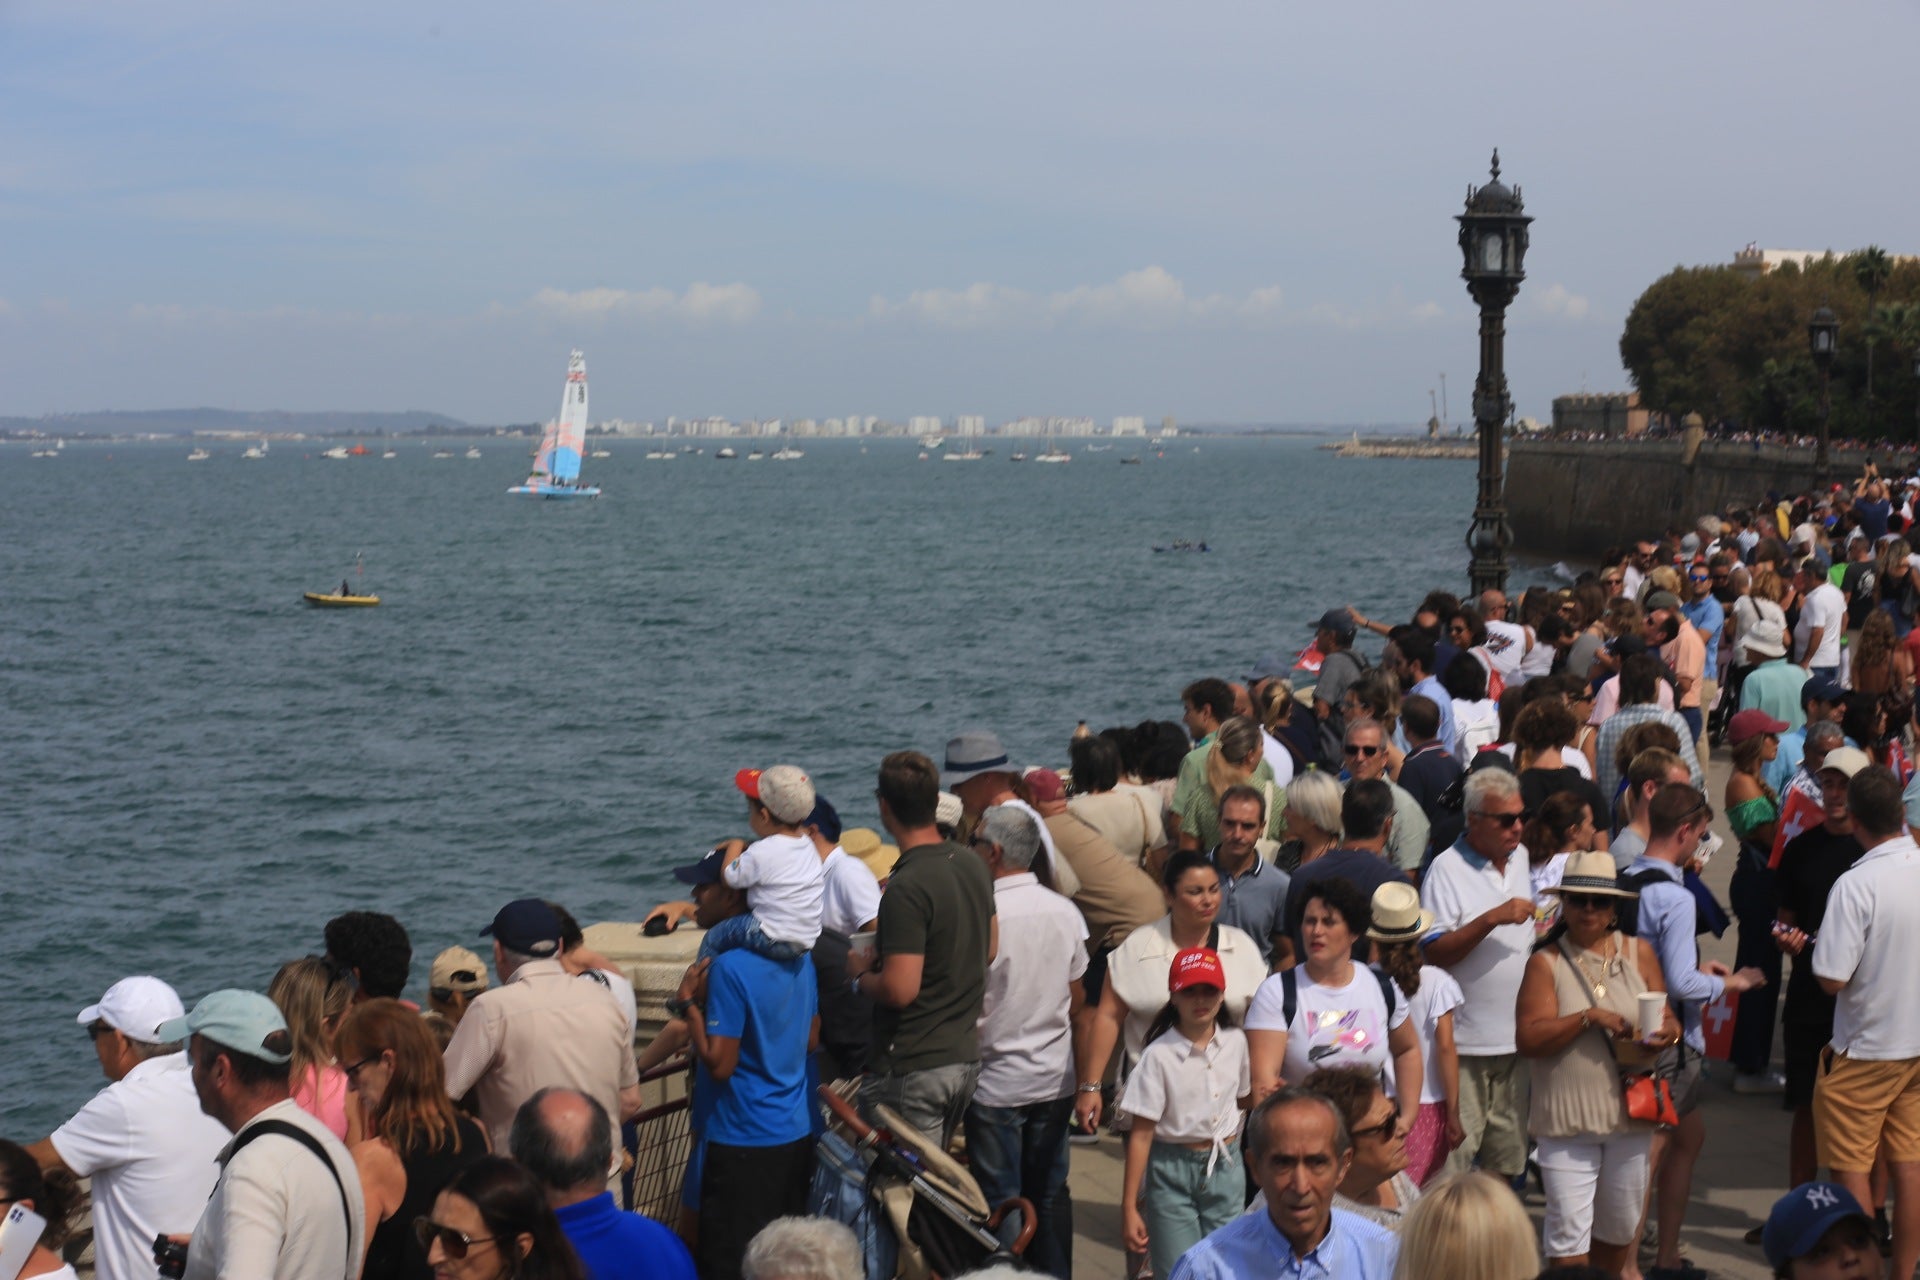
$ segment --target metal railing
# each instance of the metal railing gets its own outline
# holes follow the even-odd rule
[[[675,1228],[680,1216],[682,1185],[691,1150],[690,1099],[682,1083],[680,1094],[643,1109],[621,1129],[629,1159],[627,1199],[633,1210]],[[663,1094],[672,1092],[677,1082],[683,1081],[690,1069],[690,1059],[683,1055],[645,1072],[638,1078],[643,1089],[656,1083]]]

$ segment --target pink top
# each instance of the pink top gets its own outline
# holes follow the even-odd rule
[[[320,1121],[344,1142],[348,1132],[346,1075],[338,1066],[328,1065],[318,1070],[318,1090],[313,1073],[308,1075],[292,1090],[292,1099],[301,1108]]]

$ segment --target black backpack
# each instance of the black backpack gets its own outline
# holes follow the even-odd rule
[[[1638,936],[1638,897],[1623,898],[1616,903],[1616,920],[1619,931],[1628,936]],[[1634,890],[1636,894],[1644,893],[1648,885],[1667,880],[1659,870],[1648,869],[1637,872],[1620,874],[1616,879],[1620,888]]]

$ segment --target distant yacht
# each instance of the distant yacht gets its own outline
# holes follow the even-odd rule
[[[476,460],[481,458],[482,454],[477,446],[471,446],[465,451],[464,458],[471,460]]]
[[[397,451],[391,447],[387,447],[381,455],[383,459],[393,459],[397,457]]]
[[[716,453],[715,457],[719,460],[734,460],[738,456],[735,450],[730,446],[722,446]]]
[[[937,433],[930,433],[919,438],[919,442],[924,449],[935,450],[942,448],[945,443],[945,438]]]
[[[563,392],[563,403],[559,416],[547,425],[535,455],[530,473],[523,483],[508,489],[509,494],[549,499],[595,498],[601,494],[599,488],[581,483],[579,479],[588,409],[588,388],[584,354],[575,349],[570,356]],[[479,451],[475,448],[468,450],[468,457],[479,457]]]
[[[349,450],[344,446],[336,446],[323,451],[321,455],[324,459],[335,460],[348,460],[350,456]]]
[[[1009,455],[1009,460],[1013,462],[1024,462],[1028,461],[1028,455],[1023,451],[1016,451]]]
[[[263,438],[257,446],[250,446],[242,454],[243,460],[257,460],[265,458],[268,452],[268,441]]]
[[[763,452],[757,449],[750,449],[746,459],[748,461],[754,461],[763,460],[765,456]]]
[[[453,459],[455,455],[451,450],[445,449],[435,450],[432,457],[437,460]]]
[[[204,448],[197,447],[190,452],[187,460],[191,462],[195,462],[208,460],[212,456],[209,451]]]
[[[780,461],[789,461],[801,459],[805,456],[804,451],[788,446],[780,449],[771,455],[771,460]]]
[[[961,451],[955,451],[949,450],[944,452],[942,460],[949,463],[974,462],[982,460],[985,455],[978,450],[968,449]]]
[[[1098,453],[1110,451],[1113,446],[1109,444],[1107,445],[1099,445],[1090,443],[1085,446],[1085,452],[1090,453]]]
[[[1069,452],[1060,449],[1055,445],[1050,443],[1047,449],[1035,457],[1034,462],[1041,463],[1063,464],[1071,462],[1073,455]]]

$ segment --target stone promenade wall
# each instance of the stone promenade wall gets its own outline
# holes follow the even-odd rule
[[[1691,458],[1682,439],[1640,441],[1514,441],[1508,455],[1506,491],[1516,550],[1533,555],[1595,555],[1605,548],[1677,524],[1688,529],[1699,515],[1723,511],[1729,504],[1750,506],[1769,492],[1800,492],[1813,483],[1813,451],[1780,446],[1702,441]],[[1834,480],[1852,482],[1867,455],[1861,452],[1833,450],[1830,469]]]

